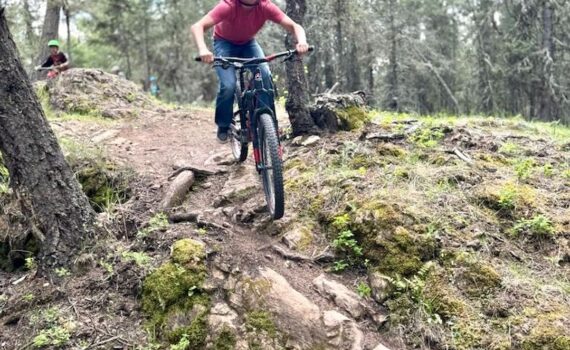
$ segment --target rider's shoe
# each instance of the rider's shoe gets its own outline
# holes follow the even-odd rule
[[[226,143],[228,140],[228,136],[229,128],[218,127],[217,136],[218,142],[224,144],[222,143]]]

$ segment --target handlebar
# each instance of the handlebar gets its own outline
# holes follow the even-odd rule
[[[228,64],[239,63],[243,65],[253,65],[270,62],[278,58],[287,57],[286,60],[290,58],[294,55],[298,54],[297,49],[293,50],[289,50],[279,53],[259,58],[249,58],[227,57],[214,57],[214,62],[216,62]],[[202,62],[202,58],[198,56],[199,57],[195,57],[195,61]],[[314,46],[309,46],[308,52],[314,51]]]

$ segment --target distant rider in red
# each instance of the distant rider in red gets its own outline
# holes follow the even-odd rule
[[[36,67],[36,69],[43,68],[47,68],[52,67],[53,69],[48,72],[48,78],[52,78],[56,77],[59,73],[68,69],[69,67],[69,63],[65,54],[59,51],[60,44],[58,40],[50,40],[48,44],[50,51],[50,56],[46,60],[41,66]]]

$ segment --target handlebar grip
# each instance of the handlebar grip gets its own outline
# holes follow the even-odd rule
[[[315,50],[315,46],[311,46],[313,45],[309,46],[308,51],[311,52]]]
[[[201,62],[202,60],[202,58],[198,56],[193,59],[197,62]]]

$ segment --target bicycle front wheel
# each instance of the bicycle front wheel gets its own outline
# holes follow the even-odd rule
[[[262,160],[261,173],[265,195],[269,210],[274,220],[282,218],[284,214],[284,197],[283,174],[282,162],[279,150],[279,142],[272,116],[268,114],[262,114],[259,119],[259,135],[261,159]]]

